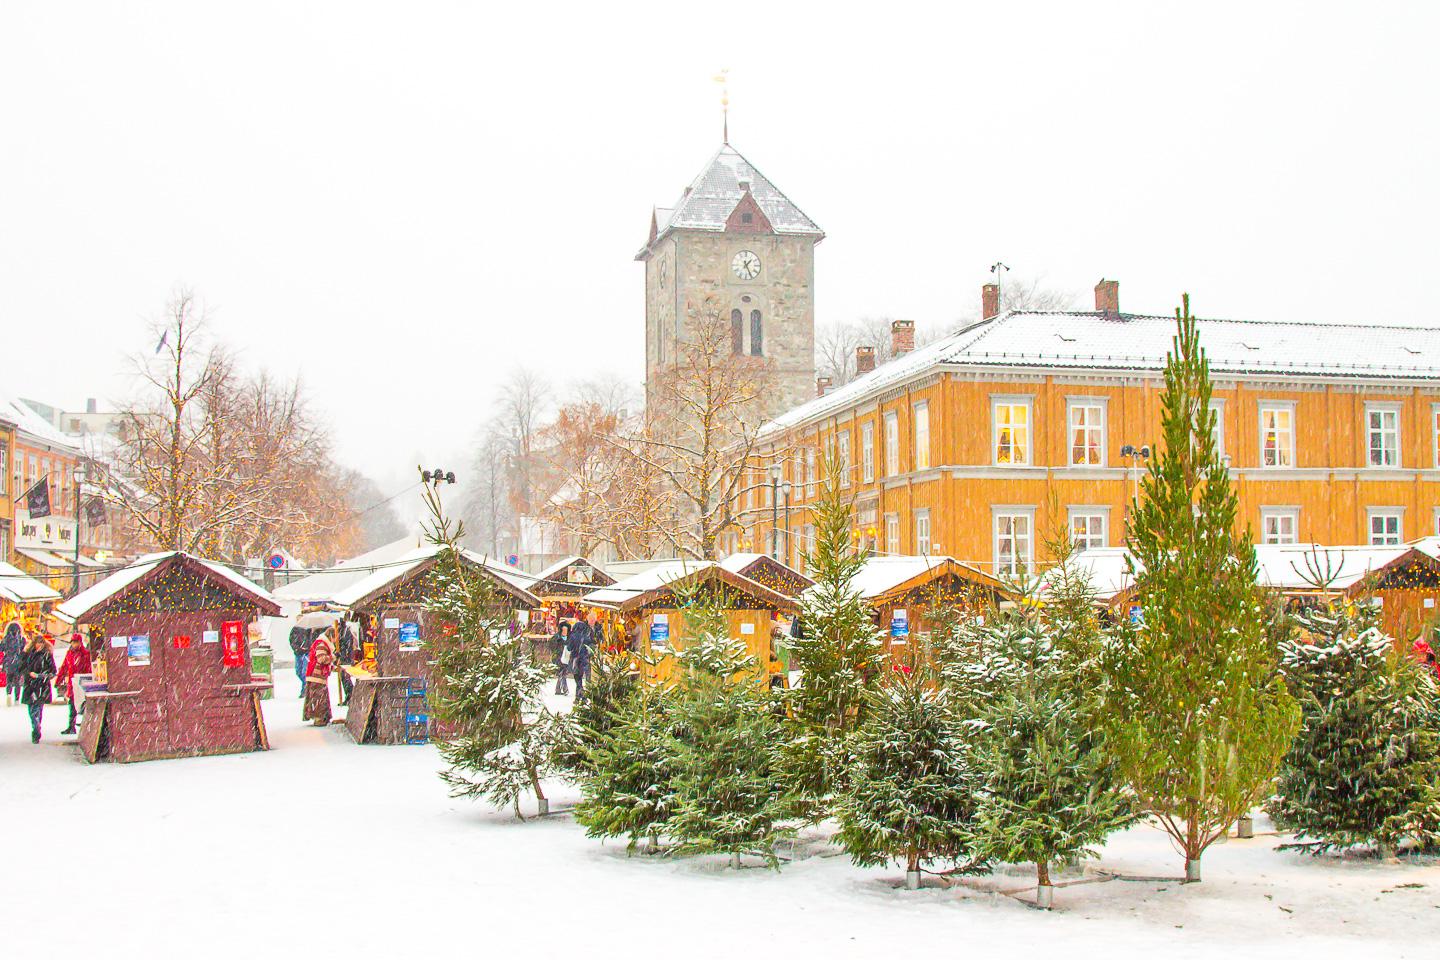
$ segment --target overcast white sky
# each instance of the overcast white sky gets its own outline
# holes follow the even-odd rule
[[[566,379],[642,376],[642,270],[631,258],[645,239],[652,204],[669,205],[720,143],[716,69],[731,68],[731,141],[829,233],[816,255],[819,322],[887,314],[933,328],[972,311],[993,260],[1084,294],[1103,276],[1120,279],[1125,310],[1167,313],[1187,290],[1201,316],[1440,325],[1432,293],[1440,255],[1435,4],[866,4],[856,8],[770,3],[551,4],[7,3],[0,9],[0,375],[9,391],[67,406],[125,393],[123,355],[148,347],[143,328],[178,283],[192,286],[213,309],[216,332],[254,364],[304,376],[336,430],[340,454],[389,486],[423,460],[459,467],[505,369],[522,362]]]

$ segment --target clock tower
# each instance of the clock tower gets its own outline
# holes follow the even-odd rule
[[[825,233],[735,149],[725,143],[672,207],[654,209],[647,242],[636,258],[645,264],[647,386],[660,374],[674,369],[694,317],[709,313],[730,327],[727,350],[766,361],[774,388],[767,392],[766,415],[772,417],[814,396],[814,248]]]

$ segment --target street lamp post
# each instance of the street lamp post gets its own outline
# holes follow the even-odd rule
[[[788,480],[781,483],[781,491],[784,498],[784,541],[786,548],[786,557],[785,564],[793,566],[793,552],[791,540],[790,521],[790,505],[792,485]]]
[[[75,494],[74,498],[75,520],[73,563],[73,594],[78,594],[80,590],[80,556],[81,526],[82,520],[80,511],[81,497],[81,488],[86,478],[86,472],[83,466],[77,466],[74,473],[74,482]]]
[[[779,496],[779,489],[781,477],[783,471],[780,463],[773,463],[769,469],[771,484],[772,524],[771,535],[771,553],[772,559],[778,559],[778,544],[779,526],[778,522]]]

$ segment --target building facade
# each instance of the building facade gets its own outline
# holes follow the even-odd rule
[[[1045,558],[1044,542],[1062,525],[1081,548],[1121,545],[1140,478],[1160,441],[1162,371],[1175,329],[1175,318],[1120,313],[1118,283],[1100,282],[1094,312],[1017,312],[993,316],[996,292],[985,289],[986,319],[788,411],[769,424],[748,507],[750,548],[769,551],[773,543],[796,563],[808,547],[813,522],[807,512],[818,491],[820,450],[833,450],[855,500],[856,536],[870,548],[886,554],[944,554],[1001,574],[1032,569]],[[1395,544],[1440,532],[1440,330],[1406,327],[1202,320],[1197,324],[1211,367],[1219,444],[1239,495],[1241,523],[1262,543]],[[789,489],[787,518],[771,527],[771,493],[762,479],[774,461]]]
[[[814,247],[824,236],[822,230],[727,142],[671,208],[654,209],[647,242],[635,258],[645,264],[647,399],[657,378],[674,371],[683,345],[703,316],[729,328],[728,346],[733,354],[765,358],[775,387],[768,395],[767,413],[773,415],[800,404],[812,394],[814,383]]]

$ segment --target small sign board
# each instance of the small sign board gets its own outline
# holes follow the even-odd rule
[[[660,613],[653,616],[650,628],[650,643],[653,648],[669,648],[670,628],[667,614]]]
[[[893,643],[905,643],[908,639],[910,628],[907,609],[897,607],[892,613],[892,617],[890,625],[890,635]]]
[[[418,622],[406,621],[399,624],[399,647],[403,650],[414,650],[420,648],[420,626]]]
[[[202,643],[209,644],[218,643],[220,639],[220,633],[216,630],[204,630],[202,633]]]
[[[127,660],[129,666],[148,666],[151,661],[151,654],[150,637],[146,635],[132,636],[127,638]]]
[[[755,624],[751,623],[740,623],[740,633],[743,635],[753,635],[755,632]]]

